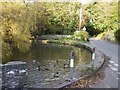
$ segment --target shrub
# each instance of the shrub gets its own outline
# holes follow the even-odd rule
[[[101,39],[110,41],[115,42],[115,39],[114,32],[110,31],[112,32],[104,32],[98,35],[97,37]]]
[[[115,39],[119,44],[120,42],[120,29],[116,31],[114,35],[115,35]]]
[[[88,40],[89,35],[87,31],[78,31],[74,32],[74,38],[75,40],[86,41]]]

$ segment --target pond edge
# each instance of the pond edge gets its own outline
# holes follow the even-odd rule
[[[103,58],[99,59],[101,60],[101,63],[90,73],[88,73],[88,74],[81,77],[77,80],[69,82],[69,83],[55,87],[53,88],[57,88],[59,90],[66,88],[68,88],[72,85],[80,81],[81,80],[85,80],[83,79],[88,78],[95,74],[102,69],[102,68],[105,63],[105,61],[110,57],[107,56],[95,47],[92,46],[91,44],[79,42],[77,41],[72,41],[68,42],[66,41],[60,42],[58,43],[58,40],[48,40],[45,42],[49,43],[53,43],[68,45],[72,46],[76,46],[79,47],[77,48],[82,47],[89,50],[93,53],[94,51],[93,50],[94,47],[96,49],[96,51],[95,55],[98,51],[99,53],[99,55]]]

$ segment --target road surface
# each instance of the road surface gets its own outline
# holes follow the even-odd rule
[[[90,42],[92,45],[93,46],[100,50],[102,52],[107,56],[110,57],[109,64],[108,62],[108,67],[106,67],[104,71],[105,75],[104,79],[99,82],[92,87],[95,88],[117,88],[119,87],[118,84],[119,86],[118,81],[119,78],[118,77],[120,74],[118,67],[119,67],[118,64],[119,66],[118,62],[119,64],[118,60],[119,54],[118,52],[120,48],[120,45],[112,43],[107,41],[94,39],[90,39]]]

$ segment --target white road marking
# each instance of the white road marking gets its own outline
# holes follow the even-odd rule
[[[110,68],[111,69],[114,71],[118,71],[118,68],[113,67],[112,65],[108,64],[108,65]]]
[[[118,64],[114,64],[114,65],[118,67]]]
[[[114,61],[109,61],[110,63],[114,63]]]
[[[119,70],[113,67],[110,68],[114,71],[118,71]]]
[[[116,67],[120,66],[117,64],[113,61],[109,61],[110,63],[115,65]]]
[[[108,64],[109,67],[112,67],[112,65]]]

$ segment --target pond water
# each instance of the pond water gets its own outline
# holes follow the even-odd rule
[[[10,62],[11,61],[18,61],[16,60],[26,61],[28,64],[28,85],[30,86],[34,86],[36,85],[41,87],[45,87],[46,84],[47,85],[51,85],[64,81],[68,78],[69,78],[70,70],[69,64],[70,60],[70,52],[72,48],[74,51],[74,72],[79,73],[73,76],[76,78],[81,76],[81,72],[84,68],[88,64],[91,62],[92,54],[89,50],[83,48],[79,48],[74,46],[61,45],[53,44],[43,44],[39,42],[35,43],[29,52],[25,54],[24,55],[20,53],[16,53],[16,55],[11,56]],[[38,84],[40,85],[37,85]],[[47,87],[49,86],[46,86]]]

